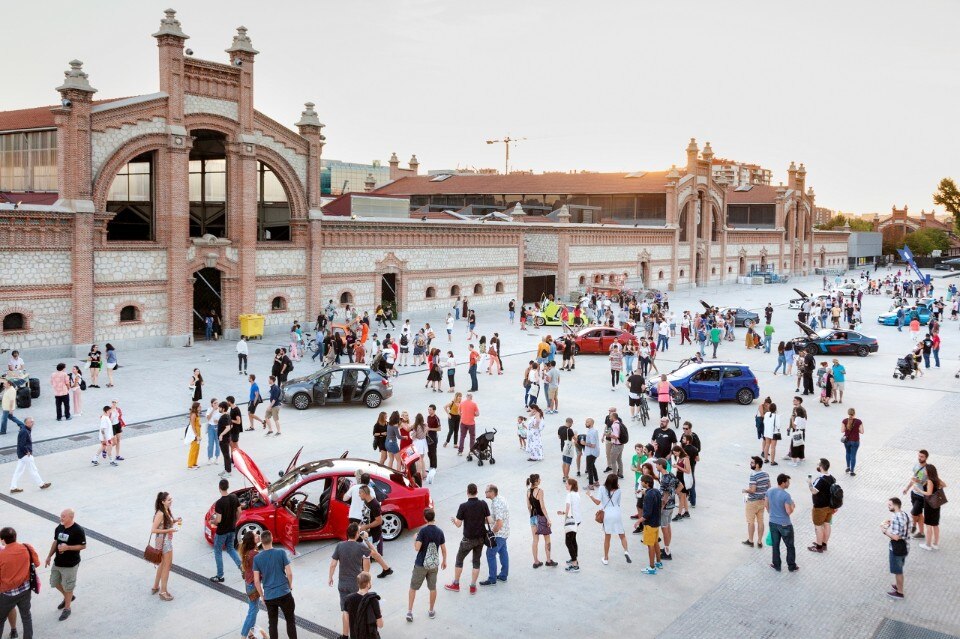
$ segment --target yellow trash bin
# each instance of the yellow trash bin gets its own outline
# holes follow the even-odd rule
[[[264,316],[259,314],[243,314],[239,315],[241,336],[249,339],[256,338],[262,339],[264,330]]]

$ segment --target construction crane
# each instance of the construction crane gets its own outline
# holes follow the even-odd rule
[[[525,137],[513,138],[508,135],[502,139],[492,140],[485,141],[488,145],[492,144],[503,143],[505,146],[505,169],[504,174],[509,174],[510,144],[527,139]]]

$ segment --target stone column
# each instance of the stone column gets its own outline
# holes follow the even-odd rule
[[[159,89],[169,95],[168,104],[168,123],[175,125],[183,125],[184,112],[184,47],[186,40],[190,38],[182,31],[180,21],[176,19],[176,12],[172,9],[167,9],[161,22],[160,29],[152,35],[157,41],[159,52]]]
[[[324,125],[320,122],[312,102],[307,102],[299,120],[296,124],[300,134],[308,143],[308,156],[307,181],[305,185],[308,207],[307,215],[309,220],[306,237],[306,294],[305,307],[308,318],[315,318],[320,312],[323,306],[320,296],[322,277],[321,270],[322,250],[321,221],[322,213],[320,209],[321,193],[320,177],[322,152],[325,141],[322,131]]]
[[[564,229],[558,230],[557,278],[556,293],[557,299],[567,295],[570,289],[569,280],[569,236]]]
[[[257,160],[253,135],[239,135],[240,141],[227,144],[228,191],[227,196],[227,235],[238,252],[239,269],[237,285],[230,290],[223,289],[224,308],[233,308],[236,312],[228,316],[224,314],[223,320],[226,328],[237,328],[239,324],[238,313],[256,313],[256,255],[258,239]],[[236,296],[227,301],[228,292]]]
[[[667,175],[668,181],[665,186],[666,196],[666,209],[665,216],[667,229],[674,229],[672,241],[670,280],[667,287],[669,291],[675,290],[678,276],[679,226],[679,220],[680,212],[678,204],[677,187],[680,175],[675,165]]]
[[[74,244],[72,252],[72,337],[75,352],[79,355],[87,352],[95,331],[94,302],[94,204],[92,200],[92,150],[91,127],[92,96],[97,91],[88,83],[88,76],[82,69],[82,61],[72,60],[62,85],[56,88],[61,97],[61,106],[52,109],[57,130],[58,200],[55,205],[70,210],[74,217]]]
[[[157,189],[156,210],[156,239],[167,246],[167,307],[168,343],[172,346],[182,346],[190,343],[193,331],[193,290],[192,273],[188,267],[188,253],[191,247],[189,236],[189,214],[190,210],[189,189],[189,159],[192,139],[183,128],[170,126],[167,147],[158,153],[157,174],[157,183],[165,185],[163,189]]]
[[[230,56],[230,64],[240,71],[238,99],[238,120],[241,132],[252,132],[254,117],[254,99],[253,68],[255,56],[259,53],[253,46],[245,27],[241,26],[237,28],[237,33],[233,38],[231,47],[225,50]]]

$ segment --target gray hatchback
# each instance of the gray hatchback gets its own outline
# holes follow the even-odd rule
[[[307,376],[291,380],[282,386],[282,403],[291,404],[301,411],[312,405],[341,404],[357,404],[362,403],[371,408],[378,408],[384,400],[392,397],[393,389],[389,380],[365,364],[351,364],[333,364]]]

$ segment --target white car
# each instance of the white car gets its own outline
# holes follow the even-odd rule
[[[788,309],[800,310],[805,302],[809,299],[816,307],[820,302],[824,302],[828,307],[833,296],[829,293],[808,294],[798,289],[794,288],[800,297],[791,299],[788,305]]]
[[[866,285],[860,283],[855,281],[845,281],[838,286],[834,286],[831,290],[831,293],[835,294],[841,291],[845,296],[854,295],[866,289]]]

